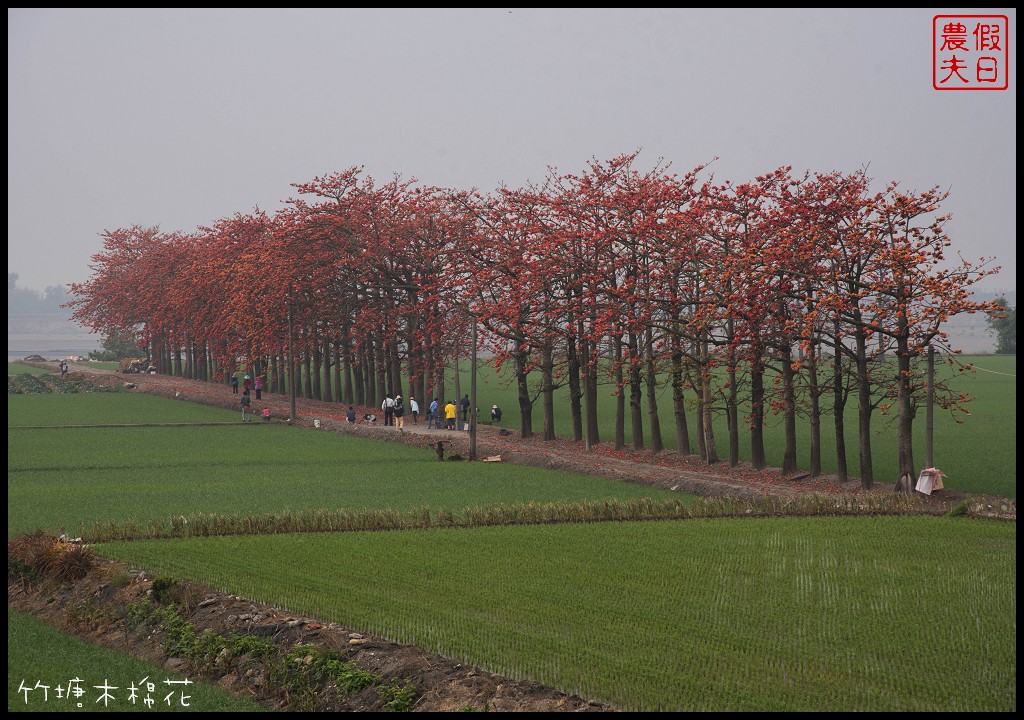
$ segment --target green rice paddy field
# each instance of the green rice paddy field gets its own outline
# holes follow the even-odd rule
[[[431,450],[325,432],[307,432],[281,424],[237,425],[235,412],[139,394],[9,395],[8,537],[40,528],[79,535],[83,527],[109,520],[131,518],[141,521],[206,513],[252,513],[328,508],[407,510],[425,505],[454,509],[503,503],[566,502],[611,498],[680,497],[670,491],[589,476],[500,463],[439,463]],[[153,423],[155,418],[171,423],[224,421],[224,426],[130,427],[56,427],[92,423]]]
[[[922,517],[858,517],[613,523],[223,538],[181,541],[145,541],[107,545],[102,552],[173,577],[194,576],[215,587],[423,647],[503,674],[529,678],[628,710],[931,711],[1009,710],[1015,707],[1015,525],[981,520]]]
[[[531,678],[629,710],[1014,711],[1016,703],[1016,524],[970,518],[850,517],[846,518],[731,519],[231,537],[107,544],[98,550],[159,573],[196,581],[438,652],[518,677]],[[9,396],[9,535],[37,528],[72,531],[93,522],[186,515],[332,507],[368,508],[463,507],[494,503],[567,501],[657,494],[652,488],[500,464],[438,463],[427,450],[281,426],[69,428],[86,422],[126,423],[175,422],[186,409],[191,421],[234,421],[236,413],[135,394]],[[9,664],[19,659],[9,631]]]

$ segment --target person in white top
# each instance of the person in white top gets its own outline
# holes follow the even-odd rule
[[[394,426],[394,411],[395,399],[389,394],[387,394],[385,399],[382,403],[381,408],[384,412],[384,422],[385,426]]]
[[[417,420],[419,412],[419,406],[415,398],[410,398],[410,409],[412,417],[414,424],[418,424],[418,420]]]

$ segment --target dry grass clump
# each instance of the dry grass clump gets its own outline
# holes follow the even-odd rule
[[[86,545],[65,540],[49,534],[40,529],[32,533],[19,536],[8,542],[9,576],[13,575],[29,580],[37,578],[52,578],[64,582],[77,580],[86,576],[96,566],[96,556],[92,549]]]
[[[404,511],[393,509],[323,509],[251,514],[199,514],[191,517],[173,516],[143,524],[133,520],[97,524],[83,531],[86,539],[93,543],[152,539],[293,533],[403,530],[439,527],[471,527],[563,523],[576,523],[738,517],[773,517],[934,513],[913,498],[896,494],[883,496],[833,496],[813,495],[782,499],[768,497],[752,500],[729,498],[707,498],[694,502],[678,499],[614,499],[557,503],[534,503],[502,504],[455,509],[420,507]]]

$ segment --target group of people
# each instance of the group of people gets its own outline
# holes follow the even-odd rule
[[[429,407],[427,429],[433,429],[431,428],[454,430],[457,413],[456,405],[450,400],[441,408],[437,399],[435,397]],[[444,424],[442,427],[442,414],[443,413]]]
[[[458,406],[450,400],[442,408],[435,397],[428,408],[428,428],[454,430],[458,415],[461,411],[461,418],[464,423],[468,421],[468,417],[471,404],[469,396],[467,393],[459,402]],[[493,422],[500,422],[502,412],[496,403],[491,410],[491,418]],[[442,427],[442,411],[444,424]]]
[[[450,400],[442,408],[437,398],[433,399],[429,406],[427,414],[427,429],[440,429],[455,430],[456,420],[461,409],[462,422],[468,422],[468,416],[471,403],[467,393],[459,402],[458,406]],[[387,394],[381,405],[385,426],[392,427],[404,432],[407,407],[401,394]],[[242,381],[242,394],[240,400],[243,422],[251,422],[253,416],[252,395],[254,391],[256,400],[262,400],[263,380],[262,376],[258,376],[254,379],[246,373]],[[420,406],[414,398],[409,398],[408,410],[414,424],[418,424]],[[358,418],[354,406],[350,405],[346,413],[346,421],[350,424],[358,423]],[[491,409],[491,418],[493,422],[500,422],[502,410],[495,404]],[[374,426],[378,419],[374,413],[363,414],[363,421]],[[238,395],[239,383],[238,375],[232,375],[231,384],[233,393]],[[271,415],[270,407],[264,407],[261,412],[263,419],[269,422]]]
[[[240,399],[242,422],[251,422],[253,417],[252,396],[254,392],[256,400],[261,400],[264,386],[263,375],[258,376],[254,379],[248,374],[244,374],[241,385],[243,391]],[[238,375],[232,373],[231,380],[232,394],[238,394],[240,385]],[[264,407],[261,412],[262,419],[268,422],[271,418],[271,412],[269,407]]]
[[[396,427],[399,431],[404,431],[406,407],[404,400],[400,394],[393,395],[388,394],[382,403],[381,408],[384,414],[384,425]],[[418,418],[420,410],[418,403],[414,398],[410,398],[408,409],[411,415],[414,424],[418,424]]]
[[[250,394],[250,390],[247,389],[243,391],[240,399],[242,418],[242,422],[251,422],[253,417],[252,398]],[[269,407],[264,407],[260,413],[264,421],[269,421],[271,418],[271,412]],[[257,399],[260,397],[257,394]]]
[[[242,383],[242,387],[244,392],[254,391],[256,400],[262,399],[262,393],[264,386],[263,376],[258,376],[254,379],[249,375],[245,373]],[[237,374],[231,375],[231,385],[233,394],[238,394],[239,388],[239,380]]]
[[[467,422],[471,403],[467,393],[459,402],[458,406],[450,399],[444,406],[440,405],[438,399],[434,398],[428,407],[427,416],[427,429],[441,429],[454,430],[460,409],[463,422]],[[394,427],[400,431],[404,431],[406,408],[405,402],[400,394],[393,395],[387,394],[381,405],[385,426]],[[408,408],[414,424],[418,424],[418,418],[420,414],[420,406],[414,398],[410,398]],[[349,424],[356,424],[359,420],[353,405],[349,405],[345,418]],[[501,422],[502,410],[496,404],[491,407],[491,418],[493,422]],[[363,414],[363,421],[373,426],[377,423],[378,417],[372,413]]]

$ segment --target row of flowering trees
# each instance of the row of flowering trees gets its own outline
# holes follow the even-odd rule
[[[296,195],[277,213],[238,214],[187,234],[136,226],[105,232],[103,250],[93,257],[91,280],[72,286],[74,319],[102,334],[133,332],[163,372],[216,381],[235,368],[241,356],[280,390],[292,363],[301,370],[295,384],[306,397],[363,405],[377,405],[386,391],[407,385],[410,397],[444,397],[445,371],[466,355],[474,321],[481,330],[480,343],[517,384],[522,436],[534,434],[534,408],[539,402],[544,439],[554,438],[554,392],[567,386],[575,440],[598,444],[598,399],[602,386],[617,398],[614,444],[624,447],[628,421],[634,447],[664,447],[656,388],[668,381],[678,451],[719,461],[713,416],[726,416],[728,462],[738,464],[742,436],[747,435],[754,466],[765,466],[764,427],[768,414],[781,414],[785,431],[784,473],[796,471],[796,428],[801,417],[811,425],[811,473],[821,472],[821,423],[835,423],[840,476],[849,473],[844,425],[848,403],[858,408],[859,466],[863,486],[872,486],[871,421],[879,406],[895,406],[901,472],[914,472],[910,429],[923,385],[916,360],[931,347],[950,352],[942,326],[953,314],[993,310],[971,299],[970,287],[997,267],[945,257],[951,245],[940,209],[944,191],[905,192],[895,182],[875,193],[865,172],[795,175],[785,167],[742,184],[699,179],[704,165],[680,176],[661,165],[642,172],[633,153],[591,164],[579,175],[550,170],[543,182],[485,193],[424,186],[398,177],[380,185],[357,167],[294,186]],[[946,407],[955,408],[965,398],[939,394]]]

